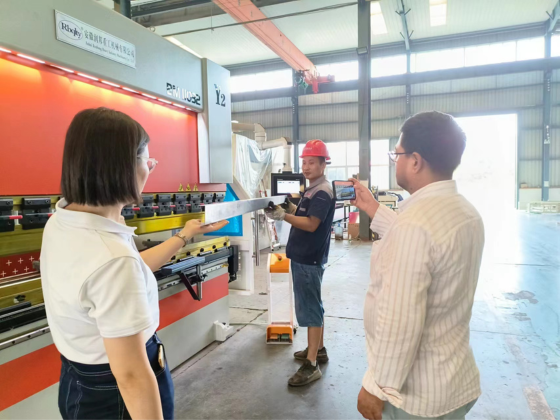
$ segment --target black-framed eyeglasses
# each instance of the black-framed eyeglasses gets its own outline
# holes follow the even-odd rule
[[[387,153],[390,159],[392,162],[396,162],[397,161],[399,156],[402,155],[409,155],[414,153],[400,152],[400,153],[398,152],[392,151]]]

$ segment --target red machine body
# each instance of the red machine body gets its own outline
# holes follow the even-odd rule
[[[150,154],[158,160],[158,167],[150,177],[144,192],[149,193],[178,191],[180,185],[197,184],[200,191],[225,191],[225,185],[206,184],[198,185],[199,180],[197,126],[197,113],[155,101],[94,81],[90,81],[61,70],[0,52],[0,90],[2,97],[0,104],[0,165],[2,169],[0,179],[0,196],[45,195],[55,195],[60,193],[60,181],[63,148],[66,131],[74,115],[83,109],[99,107],[106,107],[124,112],[136,120],[145,128],[151,139],[149,146]]]
[[[199,191],[222,192],[226,190],[225,184],[199,184],[197,121],[196,113],[116,88],[98,81],[93,81],[51,66],[34,62],[0,51],[0,197],[33,196],[55,196],[60,194],[60,182],[65,135],[72,118],[80,111],[87,108],[106,107],[122,111],[136,120],[145,128],[151,139],[149,146],[150,154],[160,162],[157,169],[151,174],[144,193],[173,193],[179,191],[179,186],[197,186]],[[10,349],[10,357],[0,362],[0,382],[7,384],[0,393],[0,412],[9,409],[26,411],[37,394],[49,395],[49,410],[56,406],[55,392],[51,387],[58,382],[60,373],[60,356],[54,344],[37,344],[33,340],[47,342],[40,337],[33,338],[21,348],[21,355],[14,356],[18,351]],[[223,274],[204,282],[204,297],[202,301],[193,300],[187,289],[161,298],[159,332],[170,341],[170,337],[183,336],[194,331],[188,342],[206,343],[213,330],[213,323],[216,319],[227,320],[229,275]],[[32,263],[39,258],[39,250],[24,254],[13,254],[0,258],[0,277],[36,272]],[[201,327],[203,317],[206,323]]]

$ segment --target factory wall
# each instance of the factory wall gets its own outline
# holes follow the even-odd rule
[[[413,114],[422,111],[437,110],[459,116],[467,116],[512,113],[518,113],[518,182],[533,188],[541,187],[543,72],[538,72],[522,73],[437,82],[412,85],[411,109]],[[331,93],[299,96],[300,142],[315,138],[331,141],[358,140],[358,113],[357,90]],[[292,137],[292,109],[291,98],[280,98],[233,103],[233,119],[242,122],[258,122],[265,126],[271,139],[280,136]],[[372,139],[385,139],[399,136],[399,126],[405,121],[406,107],[405,86],[372,89]],[[560,71],[555,71],[553,77],[551,131],[552,135],[550,187],[560,187]]]
[[[468,116],[516,113],[518,117],[517,178],[518,185],[524,184],[524,189],[520,191],[520,201],[540,200],[542,184],[543,100],[543,70],[523,73],[507,74],[415,84],[411,86],[411,114],[433,109],[459,116]],[[358,91],[341,92],[299,96],[299,141],[304,142],[316,137],[328,142],[358,140]],[[371,139],[390,139],[392,148],[399,134],[399,129],[406,117],[406,86],[393,86],[372,89],[372,118]],[[292,98],[282,98],[233,103],[233,118],[241,122],[259,122],[266,127],[270,138],[277,136],[292,137]],[[542,24],[520,28],[510,28],[489,33],[472,34],[468,37],[456,36],[414,41],[414,52],[419,52],[524,39],[543,36]],[[560,200],[560,70],[555,70],[552,78],[551,101],[550,200]],[[267,62],[233,66],[229,68],[232,76],[237,76],[290,68],[278,59]],[[340,63],[357,60],[355,50],[308,56],[317,65]],[[372,58],[404,54],[404,43],[372,47]],[[390,167],[390,182],[392,187],[396,186],[393,167]]]

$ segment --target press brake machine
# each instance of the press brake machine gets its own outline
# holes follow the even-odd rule
[[[92,1],[58,0],[3,0],[0,4],[0,213],[0,418],[58,418],[57,398],[60,358],[49,332],[42,295],[38,262],[43,228],[60,197],[60,180],[65,133],[74,115],[83,109],[103,106],[124,112],[139,122],[150,136],[150,154],[159,161],[158,169],[150,176],[141,202],[126,207],[122,213],[128,225],[136,227],[137,247],[142,250],[170,237],[190,219],[208,220],[212,214],[227,217],[239,214],[227,211],[226,184],[232,183],[231,112],[228,71],[207,59],[199,59],[132,21]],[[240,249],[226,235],[209,237],[197,237],[155,274],[158,282],[160,305],[159,337],[165,342],[169,366],[174,368],[215,340],[217,330],[227,323],[229,315],[228,284],[238,278]]]

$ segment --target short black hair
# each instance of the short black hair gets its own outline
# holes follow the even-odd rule
[[[321,156],[318,157],[319,159],[320,164],[326,163],[326,158]]]
[[[84,109],[74,117],[67,131],[64,148],[61,187],[62,193],[68,204],[74,203],[85,205],[103,206],[138,202],[140,194],[138,190],[136,171],[138,155],[142,153],[149,141],[149,136],[140,124],[124,113],[106,108]]]
[[[435,111],[419,113],[407,119],[401,128],[401,144],[406,153],[418,153],[427,161],[433,171],[438,174],[450,177],[459,165],[466,145],[466,136],[464,132],[452,116],[447,114]]]

